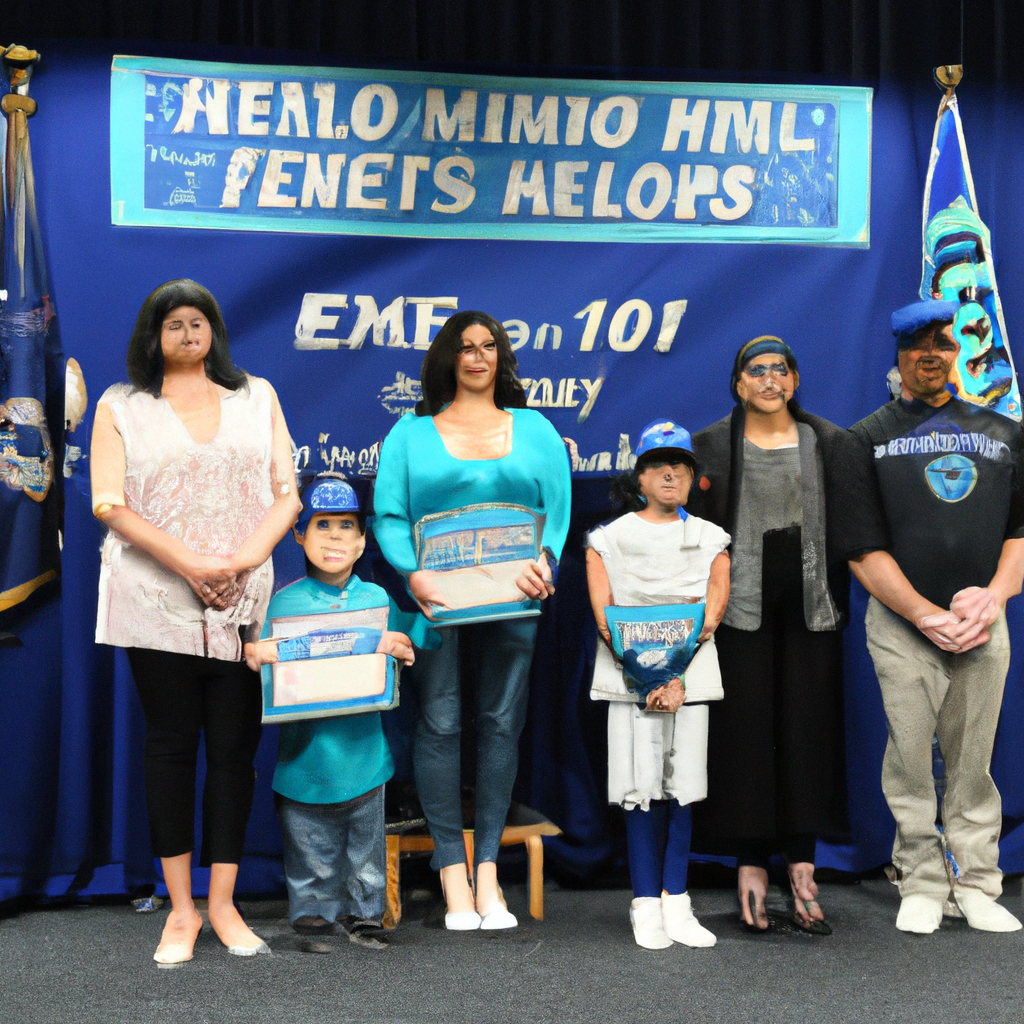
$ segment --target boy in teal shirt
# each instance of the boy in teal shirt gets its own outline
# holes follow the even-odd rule
[[[354,942],[378,944],[361,933],[380,926],[386,903],[386,849],[384,827],[384,784],[395,770],[377,711],[359,714],[282,724],[273,788],[282,833],[285,876],[289,899],[289,918],[294,928],[305,935],[330,932],[342,917]],[[306,554],[307,576],[281,590],[271,600],[261,641],[245,645],[246,661],[253,670],[277,662],[277,642],[268,639],[271,618],[382,606],[390,602],[385,590],[351,575],[353,567],[365,548],[365,523],[354,490],[341,479],[323,478],[315,480],[303,496],[303,509],[293,532]],[[386,631],[377,650],[412,664],[413,646],[405,633]]]

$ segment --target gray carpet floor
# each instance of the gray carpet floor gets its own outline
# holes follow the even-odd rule
[[[736,923],[734,894],[724,889],[693,890],[698,916],[719,938],[714,949],[645,951],[634,944],[626,917],[630,896],[625,890],[567,891],[548,885],[545,921],[535,923],[526,915],[524,887],[508,887],[508,902],[524,924],[507,933],[448,933],[438,927],[440,906],[424,893],[406,901],[406,918],[383,951],[356,947],[343,935],[310,943],[288,929],[283,901],[241,903],[252,926],[269,941],[273,955],[243,959],[230,956],[207,928],[197,944],[194,961],[174,971],[158,970],[152,960],[164,913],[138,914],[129,906],[88,906],[30,911],[0,921],[0,1020],[5,1024],[141,1024],[199,1022],[253,1024],[502,1024],[506,1022],[873,1022],[1024,1022],[1024,932],[996,935],[974,932],[961,920],[947,920],[934,936],[916,937],[895,931],[896,889],[882,880],[822,887],[821,902],[836,932],[828,938],[796,934],[748,935]],[[1003,904],[1021,914],[1020,881],[1009,881]],[[319,942],[327,952],[309,952]]]

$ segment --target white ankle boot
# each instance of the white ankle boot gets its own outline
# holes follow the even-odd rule
[[[1007,932],[1021,930],[1022,923],[1009,911],[989,896],[979,890],[964,890],[954,891],[956,902],[971,928],[993,932]]]
[[[902,897],[895,928],[902,931],[918,934],[931,934],[940,927],[943,914],[943,898],[923,893],[911,893]]]
[[[715,946],[717,940],[715,935],[699,923],[693,914],[690,898],[686,892],[674,896],[663,892],[661,897],[663,925],[666,935],[674,941],[695,948],[703,948]]]
[[[672,941],[666,933],[663,925],[662,902],[659,897],[639,897],[632,901],[629,914],[635,940],[641,947],[649,949],[663,949],[672,945]]]

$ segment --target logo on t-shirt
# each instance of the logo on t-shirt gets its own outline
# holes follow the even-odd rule
[[[950,454],[934,460],[925,467],[925,477],[929,487],[936,496],[944,501],[953,503],[965,499],[973,490],[978,480],[978,471],[973,462],[962,455]]]

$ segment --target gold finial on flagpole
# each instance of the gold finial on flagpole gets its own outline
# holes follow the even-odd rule
[[[4,113],[11,114],[17,110],[23,111],[27,117],[36,113],[37,103],[27,95],[33,67],[40,61],[40,53],[20,45],[13,45],[5,49],[0,48],[0,56],[10,88],[10,93],[4,96],[0,102]]]
[[[945,93],[940,106],[940,115],[953,96],[956,88],[962,80],[963,74],[963,64],[943,65],[933,69],[933,76],[936,86]]]

